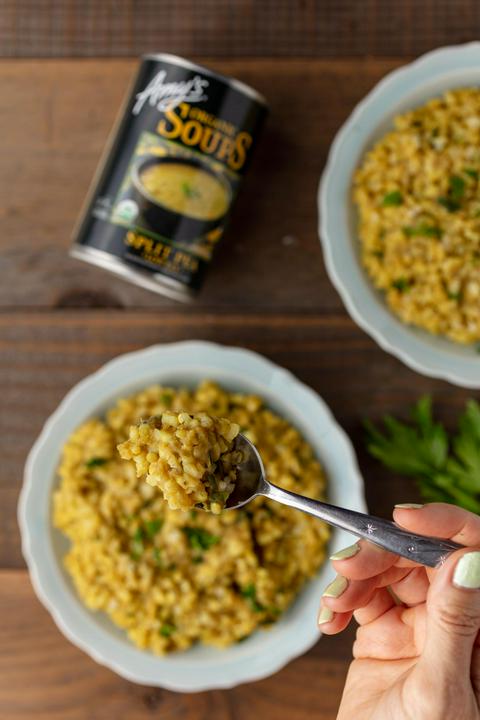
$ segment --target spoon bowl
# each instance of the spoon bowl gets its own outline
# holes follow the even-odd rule
[[[234,449],[242,454],[242,461],[237,467],[237,477],[234,490],[226,501],[225,509],[239,509],[256,497],[262,496],[308,513],[336,527],[342,528],[383,548],[388,551],[422,565],[436,567],[444,563],[449,554],[464,547],[448,539],[428,537],[407,532],[392,521],[332,505],[285,490],[271,483],[267,479],[262,460],[256,447],[244,435],[240,434],[235,439]]]

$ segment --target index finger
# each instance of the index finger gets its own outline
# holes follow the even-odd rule
[[[364,580],[379,575],[395,565],[399,557],[365,540],[360,540],[353,545],[332,555],[330,559],[337,573],[345,577],[355,580]]]
[[[394,509],[394,519],[401,527],[420,534],[443,538],[448,538],[467,546],[478,546],[480,542],[480,516],[456,506],[443,503],[430,503],[417,508],[404,508],[398,507]]]

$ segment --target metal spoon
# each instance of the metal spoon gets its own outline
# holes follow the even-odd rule
[[[267,481],[264,467],[257,449],[246,437],[240,434],[235,440],[235,449],[241,451],[244,459],[238,467],[237,480],[233,491],[227,500],[225,509],[238,509],[256,497],[263,496],[315,516],[336,527],[342,528],[379,546],[395,554],[429,567],[436,567],[444,562],[450,553],[463,547],[454,541],[414,534],[402,529],[391,521],[317,501],[280,488]]]

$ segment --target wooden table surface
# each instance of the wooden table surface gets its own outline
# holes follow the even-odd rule
[[[446,2],[420,2],[425,12],[414,23],[412,2],[299,2],[300,13],[293,13],[294,2],[202,2],[163,2],[4,2],[0,12],[0,215],[2,226],[0,253],[0,454],[0,720],[141,720],[151,717],[222,720],[334,720],[350,656],[354,629],[336,638],[323,638],[314,649],[271,678],[231,690],[188,695],[135,686],[99,666],[65,640],[33,594],[22,556],[15,514],[25,456],[44,421],[72,385],[116,355],[154,343],[196,338],[252,348],[288,368],[322,395],[353,441],[365,480],[370,511],[389,516],[394,501],[414,501],[419,497],[412,483],[383,470],[364,453],[362,417],[379,418],[385,411],[402,415],[421,393],[432,392],[440,415],[450,424],[470,393],[442,382],[419,376],[379,349],[350,319],[325,273],[317,232],[316,190],[331,139],[356,102],[385,74],[416,53],[436,44],[470,39],[478,26],[479,5],[462,1],[463,15]],[[121,56],[152,48],[155,41],[157,49],[176,50],[250,83],[269,98],[272,113],[234,214],[230,229],[199,300],[189,308],[151,294],[68,257],[69,236],[105,140],[136,63]],[[109,55],[103,59],[27,57]],[[327,35],[321,21],[329,22],[336,33]],[[249,37],[247,45],[238,44],[238,37]]]

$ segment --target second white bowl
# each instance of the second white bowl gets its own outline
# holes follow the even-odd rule
[[[321,181],[318,196],[320,220],[319,231],[328,273],[352,318],[385,350],[396,356],[413,369],[426,375],[447,380],[458,385],[473,388],[480,388],[480,354],[475,346],[464,346],[404,324],[389,310],[381,294],[375,288],[361,265],[356,213],[352,200],[352,177],[365,152],[390,129],[395,116],[419,105],[451,88],[466,86],[480,86],[480,42],[442,48],[424,55],[414,62],[387,75],[358,105],[335,137]]]

